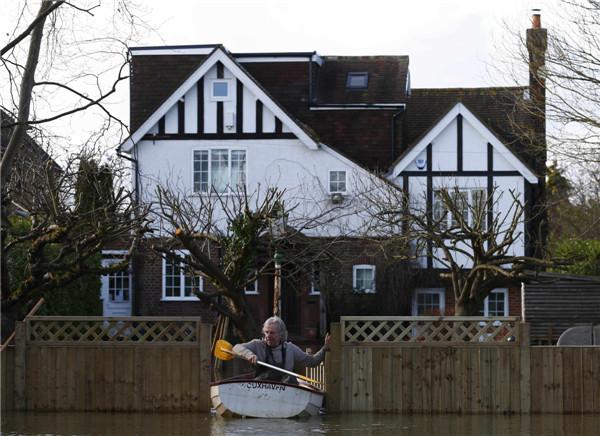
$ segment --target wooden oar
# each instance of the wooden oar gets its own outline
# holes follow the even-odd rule
[[[232,352],[232,345],[224,340],[218,340],[216,344],[214,353],[216,357],[222,360],[230,360],[237,356]],[[284,369],[277,367],[261,361],[257,361],[257,364],[276,370],[289,375],[294,376],[307,381],[327,386],[327,384],[309,378]]]

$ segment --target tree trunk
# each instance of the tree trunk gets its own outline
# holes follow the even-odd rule
[[[479,316],[482,306],[482,302],[471,298],[464,299],[466,300],[457,299],[455,303],[455,316]]]
[[[256,322],[251,314],[247,311],[236,312],[238,314],[231,317],[234,328],[238,334],[242,342],[247,342],[253,339],[261,338],[261,329]]]
[[[23,73],[20,89],[19,103],[17,119],[17,124],[13,131],[8,144],[2,157],[0,168],[0,185],[4,185],[8,178],[13,162],[18,150],[23,142],[26,130],[26,125],[29,119],[32,90],[34,85],[34,77],[39,57],[41,46],[43,33],[43,29],[48,9],[53,8],[53,2],[49,1],[43,1],[40,7],[38,14],[39,21],[31,33],[31,38],[27,61]]]
[[[261,329],[254,318],[246,301],[244,290],[243,289],[237,293],[235,298],[228,298],[227,301],[229,305],[229,316],[234,328],[243,342],[247,342],[253,339],[260,338],[261,336]]]

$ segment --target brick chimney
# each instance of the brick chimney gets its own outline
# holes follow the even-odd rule
[[[532,220],[532,238],[531,245],[526,249],[527,255],[542,257],[542,250],[546,243],[547,233],[547,211],[545,207],[546,199],[545,180],[547,152],[546,147],[546,95],[544,69],[547,45],[547,30],[541,27],[540,9],[533,9],[532,28],[526,30],[526,44],[529,56],[529,94],[530,100],[525,102],[531,115],[530,125],[531,129],[530,164],[538,176],[538,184],[532,188],[532,207],[528,215]]]
[[[545,105],[545,80],[543,76],[539,74],[540,69],[545,65],[545,57],[547,45],[547,30],[541,27],[541,17],[539,9],[533,9],[532,28],[527,29],[526,42],[529,55],[529,80],[531,99],[541,105]]]

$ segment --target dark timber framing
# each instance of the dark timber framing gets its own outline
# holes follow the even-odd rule
[[[460,172],[463,170],[463,118],[461,114],[458,114],[456,119],[457,123],[457,171]]]
[[[506,177],[522,176],[520,172],[515,170],[500,170],[494,171],[494,148],[491,143],[487,143],[487,170],[464,170],[464,156],[463,116],[459,114],[457,118],[456,129],[456,148],[457,156],[456,163],[457,171],[434,171],[432,162],[433,152],[431,143],[427,145],[426,150],[427,165],[425,171],[414,170],[410,171],[403,171],[401,175],[405,192],[410,192],[411,178],[426,178],[427,193],[426,204],[426,213],[428,222],[433,223],[433,183],[434,177],[486,177],[488,203],[486,218],[488,230],[493,225],[494,184],[497,180]],[[532,218],[533,213],[529,202],[533,194],[533,187],[528,181],[524,179],[524,197],[526,202],[525,211],[525,223],[529,222]],[[531,249],[529,232],[526,231],[524,237],[526,255],[530,255]],[[428,256],[427,261],[427,268],[433,268],[433,260]],[[432,245],[429,241],[429,249],[432,250]]]
[[[184,98],[181,98],[178,102],[177,106],[178,118],[178,132],[183,133],[185,132],[185,102]]]
[[[241,134],[243,131],[243,85],[239,78],[236,82],[236,133]]]
[[[186,139],[297,139],[296,134],[289,132],[275,133],[261,132],[259,133],[248,132],[244,133],[219,133],[221,134],[213,133],[205,133],[197,134],[193,133],[189,134],[161,134],[157,135],[149,134],[145,135],[142,139],[147,140],[163,140]]]
[[[198,131],[197,129],[198,134],[204,134],[204,79],[203,77],[198,81],[197,86],[198,90],[197,91],[198,96],[197,99],[197,111]]]
[[[224,110],[222,100],[217,103],[217,135],[223,134]],[[224,65],[220,62],[216,62],[217,72],[217,79],[224,79]]]
[[[260,100],[256,100],[256,133],[263,133],[263,104]]]

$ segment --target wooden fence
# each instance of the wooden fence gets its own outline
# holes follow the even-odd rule
[[[116,318],[84,317],[30,317],[25,321],[16,324],[15,346],[2,352],[3,378],[2,392],[3,409],[60,411],[194,411],[205,412],[210,410],[209,396],[210,374],[210,325],[201,323],[200,318],[181,317],[172,319],[140,317]]]
[[[332,348],[326,363],[328,385],[327,396],[328,412],[380,412],[385,411],[427,413],[600,413],[600,347],[530,347],[528,324],[520,323],[517,318],[421,317],[342,317],[340,323],[332,324]]]
[[[331,412],[498,413],[600,413],[600,347],[564,346],[530,347],[529,324],[519,322],[517,318],[399,317],[343,317],[340,323],[331,324],[332,348],[327,357],[324,375],[320,366],[308,376],[327,383],[326,408]],[[196,411],[204,413],[210,411],[210,325],[201,323],[199,318],[115,318],[31,317],[16,326],[16,344],[2,351],[2,408],[47,411]]]

